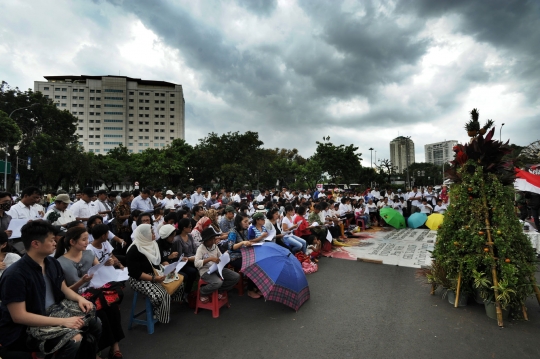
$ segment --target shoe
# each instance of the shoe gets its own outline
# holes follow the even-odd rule
[[[210,301],[210,297],[208,296],[200,296],[200,302],[203,303],[209,303]]]
[[[123,359],[123,356],[121,352],[119,351],[114,351],[114,352],[111,350],[108,355],[108,359]]]
[[[262,296],[254,292],[248,291],[248,296],[255,299],[258,299]]]

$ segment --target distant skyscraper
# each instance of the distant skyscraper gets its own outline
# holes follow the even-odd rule
[[[415,162],[415,153],[414,142],[410,138],[399,136],[390,142],[390,155],[391,161],[393,166],[397,168],[396,171],[397,173],[401,173],[410,165]]]
[[[425,145],[425,163],[431,163],[437,165],[441,165],[450,161],[454,159],[453,147],[459,143],[455,140],[449,140],[441,142],[428,144]]]
[[[53,100],[54,104],[62,110],[68,110],[78,118],[76,134],[84,151],[104,154],[121,144],[133,153],[139,153],[148,148],[160,148],[171,144],[175,138],[185,139],[185,102],[181,85],[163,81],[144,80],[122,76],[83,76],[45,76],[46,81],[34,81],[34,90],[42,92],[46,98]]]

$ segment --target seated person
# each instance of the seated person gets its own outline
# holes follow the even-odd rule
[[[8,234],[4,231],[0,231],[0,278],[4,271],[11,265],[20,259],[21,257],[17,254],[11,252],[11,248],[8,242]]]
[[[103,218],[99,215],[94,215],[89,218],[87,222],[87,228],[89,235],[89,243],[92,243],[94,239],[92,235],[92,229],[95,225],[102,224],[103,222]],[[125,241],[121,238],[115,235],[110,231],[107,234],[107,239],[115,242],[122,248],[126,246],[126,245]]]
[[[142,223],[135,230],[133,243],[128,249],[126,256],[127,265],[130,278],[129,283],[132,289],[148,297],[151,301],[155,316],[160,323],[168,323],[170,319],[170,306],[171,300],[180,302],[183,298],[183,284],[170,296],[167,290],[160,284],[167,278],[163,275],[156,275],[153,268],[160,269],[161,258],[158,244],[155,241],[155,236],[149,223]]]
[[[108,242],[108,238],[109,234],[108,226],[104,224],[99,224],[92,226],[91,231],[94,238],[93,242],[87,245],[86,250],[92,250],[99,263],[103,262],[108,256],[107,265],[113,265],[118,268],[122,269],[123,268],[122,259],[125,262],[125,256],[119,256],[122,260],[118,258],[113,254],[113,250],[112,245]]]
[[[196,252],[198,247],[190,233],[192,229],[191,222],[188,218],[183,218],[179,220],[177,233],[179,233],[174,239],[173,246],[174,250],[178,252],[183,256],[182,260],[187,262],[178,274],[184,275],[185,293],[184,298],[185,300],[191,291],[192,291],[193,285],[199,275],[197,268],[195,268],[194,263]]]
[[[161,257],[161,264],[165,266],[171,263],[178,261],[180,255],[178,249],[173,247],[173,242],[175,237],[176,231],[175,226],[168,224],[166,224],[160,227],[159,234],[160,238],[156,242],[159,248]]]
[[[206,303],[210,301],[210,296],[214,291],[219,290],[218,299],[222,299],[222,293],[231,289],[236,285],[240,278],[239,274],[226,268],[222,270],[223,280],[219,275],[217,271],[210,274],[208,274],[208,270],[214,263],[218,264],[222,255],[217,245],[219,233],[214,230],[212,226],[204,230],[201,234],[202,238],[202,243],[197,249],[195,260],[195,266],[199,271],[202,280],[209,284],[200,287],[200,298],[201,302]]]
[[[422,199],[422,203],[423,204],[419,205],[420,211],[420,213],[424,213],[430,215],[433,210],[432,206],[428,203],[428,201],[425,197],[423,198]]]
[[[52,351],[56,351],[56,358],[76,358],[83,337],[78,331],[84,329],[88,334],[93,336],[96,340],[95,352],[97,353],[97,342],[101,335],[101,321],[97,318],[86,319],[80,316],[66,317],[48,317],[48,311],[54,305],[60,304],[64,299],[76,302],[81,311],[87,313],[93,310],[93,304],[75,292],[66,285],[63,271],[59,262],[50,255],[55,251],[56,244],[54,238],[54,227],[44,220],[34,220],[24,225],[21,230],[21,239],[26,250],[26,255],[9,267],[4,273],[0,281],[0,356],[5,357],[11,352],[40,352],[39,345],[44,342],[29,334],[28,328],[31,332],[34,327],[63,327],[65,333],[55,338],[44,340],[45,355]]]
[[[293,234],[293,231],[297,229],[299,225],[294,223],[294,219],[295,213],[294,208],[290,205],[285,205],[285,215],[282,220],[283,238],[283,242],[287,244],[291,249],[292,252],[295,253],[301,250],[305,255],[307,248],[307,244],[305,240]]]
[[[447,208],[446,204],[443,203],[442,199],[438,198],[436,202],[438,202],[433,210],[434,213],[444,214],[446,212]]]
[[[87,274],[89,269],[93,266],[99,263],[92,250],[86,250],[88,243],[88,234],[85,228],[76,227],[68,230],[66,234],[58,243],[59,253],[66,253],[61,256],[55,256],[61,265],[65,275],[66,284],[73,290],[92,302],[96,305],[96,314],[102,323],[102,333],[99,343],[98,349],[101,350],[110,347],[108,358],[122,358],[119,346],[119,341],[125,337],[122,327],[120,310],[119,306],[121,299],[121,295],[114,289],[120,285],[116,283],[108,283],[100,288],[90,288],[89,285],[92,277]],[[101,226],[108,228],[107,226],[102,224],[94,227],[94,230]],[[105,237],[106,231],[104,231],[101,237]],[[97,237],[93,243],[98,240]]]

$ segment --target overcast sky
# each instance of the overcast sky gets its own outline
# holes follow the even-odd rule
[[[118,75],[172,82],[183,85],[186,107],[186,141],[193,145],[210,132],[257,131],[266,147],[298,148],[302,155],[309,157],[323,136],[329,136],[334,144],[355,144],[363,154],[364,165],[369,166],[370,158],[368,148],[374,147],[378,159],[389,158],[389,142],[398,135],[411,136],[416,145],[416,162],[424,162],[424,144],[453,139],[462,142],[468,140],[463,128],[472,107],[479,108],[481,122],[492,117],[498,129],[503,122],[502,137],[522,146],[540,139],[540,2],[501,0],[404,1],[240,0],[232,1],[156,0],[65,1],[55,0],[1,0],[0,8],[0,79],[22,89],[33,88],[33,80],[43,80],[43,75]]]

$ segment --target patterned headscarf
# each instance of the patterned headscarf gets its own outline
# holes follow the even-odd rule
[[[202,231],[208,227],[211,223],[212,222],[211,219],[205,216],[206,217],[202,217],[197,223],[193,230],[197,230],[198,232],[202,233]]]
[[[211,224],[212,226],[218,233],[221,232],[218,221],[218,217],[219,215],[217,210],[213,209],[209,209],[207,212],[207,217],[211,220]]]

